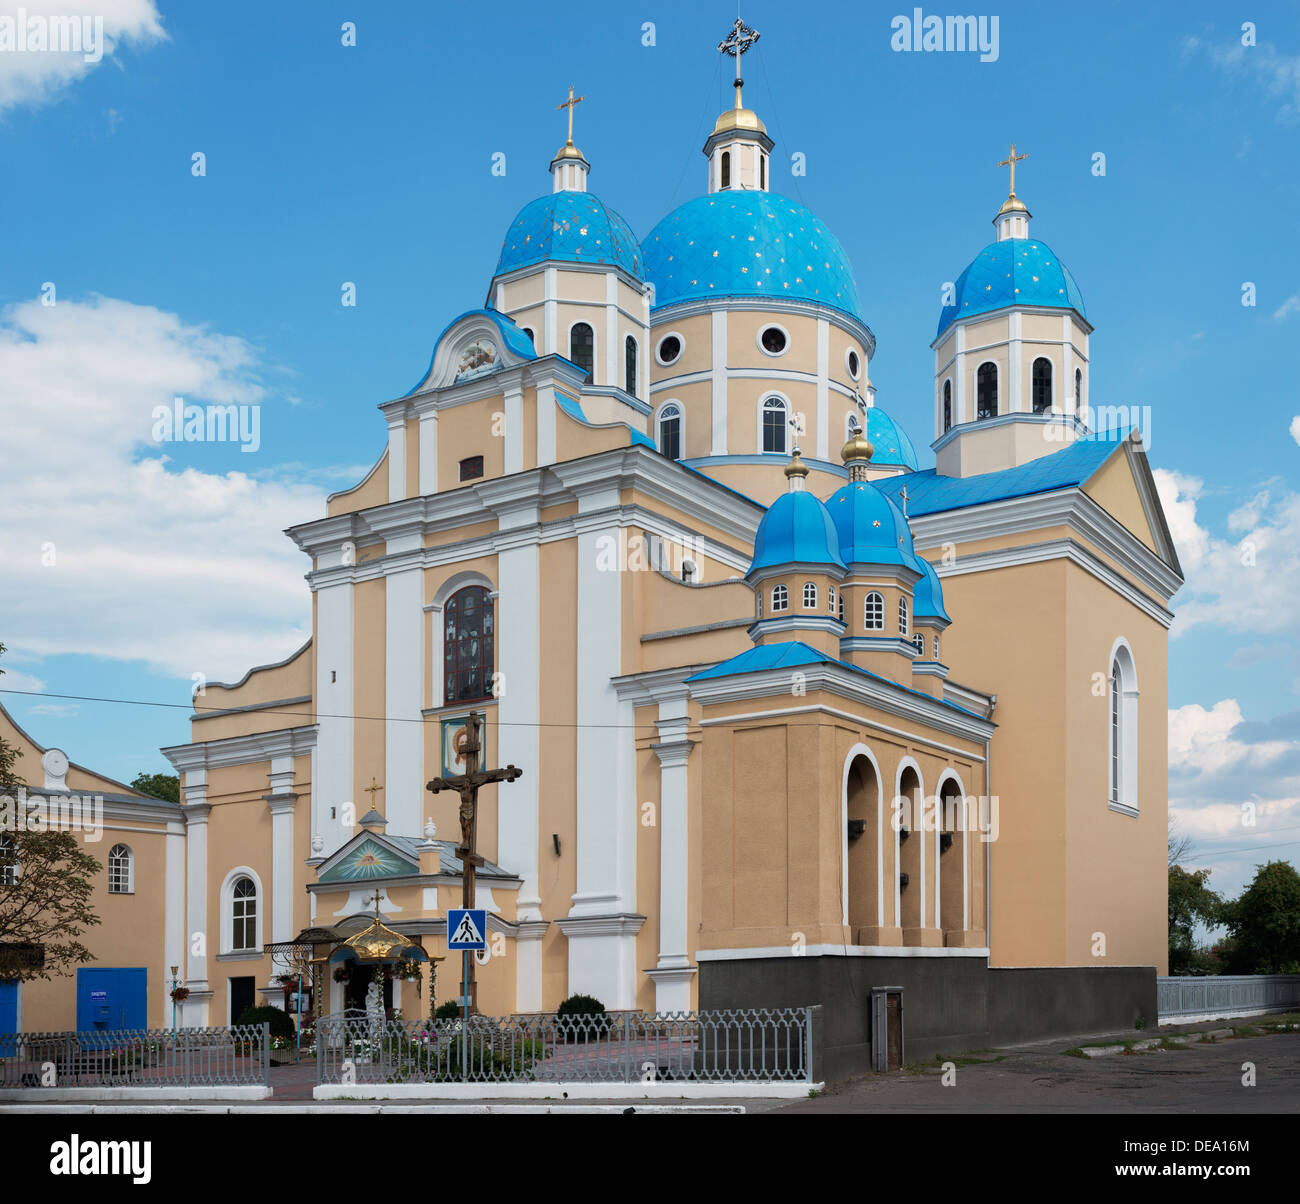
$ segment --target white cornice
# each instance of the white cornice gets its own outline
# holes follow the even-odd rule
[[[316,724],[261,733],[217,739],[160,749],[162,753],[179,773],[202,769],[214,769],[269,760],[274,757],[307,755],[315,748],[318,729]]]
[[[825,662],[776,668],[689,683],[692,699],[705,705],[761,698],[781,698],[789,696],[791,673],[802,673],[805,693],[821,690],[894,716],[909,724],[918,724],[981,744],[992,735],[996,725],[987,720],[958,711],[934,698],[886,680]],[[736,722],[739,717],[726,716],[704,721],[702,725]]]

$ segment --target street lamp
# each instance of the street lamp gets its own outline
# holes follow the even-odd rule
[[[171,982],[171,989],[173,1008],[173,1030],[177,1030],[177,1012],[176,989],[179,984],[178,973],[179,967],[175,965],[170,966]]]

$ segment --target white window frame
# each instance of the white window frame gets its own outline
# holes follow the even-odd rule
[[[788,610],[789,606],[788,589],[784,584],[778,584],[772,587],[771,598],[771,609],[773,613],[782,612]]]
[[[756,333],[756,345],[762,354],[770,358],[779,358],[787,354],[790,349],[792,340],[788,330],[780,324],[775,322],[765,322]],[[777,352],[770,351],[763,346],[762,336],[769,329],[779,330],[784,336],[785,342],[781,351]]]
[[[244,953],[261,955],[264,947],[263,934],[266,911],[266,897],[260,877],[250,866],[239,866],[229,871],[222,883],[219,896],[220,904],[220,952],[224,954]],[[255,889],[254,899],[256,908],[254,919],[255,946],[251,948],[235,948],[234,943],[234,889],[237,881],[245,876],[253,882]]]
[[[807,609],[816,609],[818,605],[818,590],[815,582],[809,581],[804,583],[802,591],[803,608]]]
[[[563,357],[578,366],[576,361],[572,356],[572,334],[577,325],[585,325],[592,331],[592,366],[590,374],[592,384],[597,383],[597,374],[595,370],[600,363],[598,334],[595,323],[584,318],[578,318],[569,324],[566,336]]]
[[[1121,636],[1112,647],[1107,682],[1107,730],[1106,791],[1109,809],[1136,816],[1139,809],[1138,774],[1139,748],[1138,700],[1140,696],[1134,656],[1127,640]],[[1114,685],[1117,675],[1120,683],[1120,693],[1116,697]]]
[[[655,343],[654,352],[656,363],[664,367],[671,366],[679,362],[684,354],[686,346],[686,342],[680,331],[671,330],[659,336]],[[679,345],[679,353],[673,360],[665,360],[660,354],[660,348],[663,342],[670,337],[677,338]]]
[[[860,379],[862,368],[862,353],[856,348],[851,346],[846,348],[844,359],[846,371],[852,380],[856,382]],[[856,354],[858,357],[858,371],[854,373],[851,363],[851,357]]]
[[[108,893],[113,894],[134,894],[134,856],[132,848],[123,842],[117,842],[109,851],[107,860],[108,876]],[[122,889],[114,889],[115,875],[114,858],[119,849],[124,851],[125,859],[125,870],[124,879],[125,883]],[[117,876],[117,881],[122,882],[123,875],[119,872]]]
[[[761,454],[789,456],[793,438],[791,428],[792,409],[790,399],[782,393],[767,390],[762,396],[758,404],[757,415],[756,451]],[[764,449],[764,425],[763,420],[770,401],[779,402],[784,416],[785,445],[784,450],[769,452]],[[776,406],[770,407],[775,410]]]
[[[920,632],[915,632],[912,637],[912,643],[919,657],[924,657],[925,648],[924,647],[924,635]]]
[[[662,454],[662,424],[665,418],[672,418],[665,412],[671,409],[675,409],[678,422],[679,461],[685,457],[685,409],[679,399],[671,398],[662,403],[656,411],[654,421],[655,448]]]
[[[884,599],[882,594],[877,591],[869,591],[864,600],[864,629],[868,631],[883,631],[885,627],[884,616]],[[873,609],[878,611],[876,623],[872,621],[872,613]]]
[[[900,597],[898,607],[899,634],[905,638],[909,633],[909,610],[906,597]]]

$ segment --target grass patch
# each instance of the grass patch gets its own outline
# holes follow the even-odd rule
[[[1078,1058],[1088,1058],[1081,1047],[1072,1047],[1072,1048],[1062,1051],[1062,1055]]]

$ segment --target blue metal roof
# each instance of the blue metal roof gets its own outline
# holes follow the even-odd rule
[[[950,710],[977,717],[974,712],[942,699],[937,698],[821,652],[799,641],[786,641],[755,647],[685,679],[689,683],[772,669],[782,669],[814,664],[829,664],[888,684],[896,688],[938,704]]]
[[[592,427],[605,426],[622,426],[628,431],[633,445],[638,443],[649,447],[653,450],[657,450],[655,442],[642,432],[629,424],[619,422],[599,424],[591,422],[586,416],[579,400],[557,390],[555,396],[560,408],[572,418],[586,426]]]
[[[511,318],[492,308],[481,308],[467,311],[452,319],[443,329],[435,341],[433,354],[428,367],[407,395],[414,394],[428,377],[436,360],[438,347],[451,329],[468,317],[481,316],[489,318],[496,326],[505,345],[518,357],[530,360],[539,358],[532,341]]]
[[[887,413],[878,406],[873,406],[867,410],[866,434],[874,449],[872,463],[876,465],[894,466],[901,465],[915,471],[918,467],[918,459],[912,442],[901,426]]]
[[[728,296],[793,298],[834,307],[865,323],[851,266],[841,244],[820,219],[802,205],[776,193],[725,191],[688,200],[658,223],[644,242],[646,277],[656,285],[655,309],[689,300]]]
[[[845,565],[836,551],[838,541],[835,527],[825,505],[806,489],[781,494],[771,505],[759,525],[755,540],[754,553],[749,572],[768,567],[796,563],[833,565],[842,569]]]
[[[1091,477],[1122,444],[1129,431],[1125,429],[1077,440],[1056,452],[1019,466],[996,472],[961,478],[941,476],[933,469],[883,478],[875,483],[876,487],[891,498],[897,498],[904,486],[908,492],[908,516],[919,516],[1080,485]]]
[[[942,585],[933,564],[923,557],[918,557],[919,562],[925,571],[925,575],[915,585],[913,591],[913,619],[937,618],[947,622],[952,622],[944,606]]]
[[[971,262],[956,280],[954,304],[942,308],[936,333],[938,338],[956,318],[988,312],[1012,305],[1043,306],[1074,309],[1086,317],[1082,295],[1070,272],[1046,243],[1036,239],[1008,239],[990,243]]]
[[[904,565],[922,574],[924,570],[915,553],[911,530],[900,509],[880,488],[880,482],[852,481],[835,491],[826,504],[836,531],[840,558],[847,564]],[[910,479],[910,473],[898,479]]]
[[[639,280],[644,278],[641,248],[630,227],[623,218],[589,192],[559,191],[536,199],[523,207],[510,226],[505,237],[495,275],[550,260],[618,266]]]

